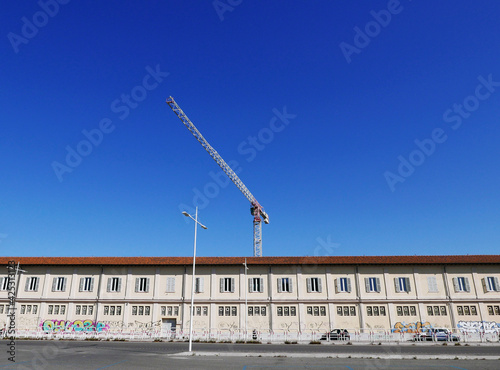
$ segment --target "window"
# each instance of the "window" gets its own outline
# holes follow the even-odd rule
[[[180,307],[176,306],[174,308],[174,316],[178,316],[179,314],[179,308]]]
[[[219,316],[237,316],[237,307],[235,306],[219,306]]]
[[[31,313],[31,310],[32,306],[31,305],[27,305],[26,313],[29,314]]]
[[[145,315],[150,315],[150,306],[145,306],[145,311],[144,309]]]
[[[494,306],[495,315],[500,315],[500,307],[498,306]]]
[[[21,314],[25,314],[26,306],[27,305],[21,305],[20,315]]]
[[[166,306],[161,306],[161,316],[166,316]]]
[[[470,307],[471,315],[477,315],[477,311],[476,306],[472,306]]]
[[[132,315],[137,315],[137,306],[132,306]]]
[[[319,308],[318,306],[314,306],[313,309],[313,315],[315,316],[319,316]]]
[[[5,291],[9,290],[9,286],[10,278],[8,277],[2,277],[4,278],[0,278],[0,291]]]
[[[33,315],[37,314],[38,305],[33,305],[32,310],[32,314],[35,314]]]
[[[373,315],[375,316],[379,316],[379,310],[378,306],[374,306],[373,309]]]
[[[104,309],[104,315],[121,315],[121,306],[105,306]],[[88,306],[88,314],[91,315],[93,310],[93,306]],[[134,315],[137,313],[133,313],[131,313]],[[133,312],[134,312],[134,308],[133,307]]]
[[[254,307],[250,306],[248,308],[248,316],[253,316],[253,308]]]
[[[204,279],[203,277],[199,277],[195,279],[195,293],[203,293],[204,291]]]
[[[234,280],[234,278],[220,278],[220,291],[221,293],[228,292],[234,292],[235,285]]]
[[[469,306],[464,306],[464,314],[466,315],[470,315],[470,310]]]
[[[82,315],[87,315],[87,306],[85,305],[83,306],[82,307]]]
[[[263,278],[249,278],[248,280],[249,288],[249,292],[251,293],[256,292],[260,292],[260,293],[264,292],[264,285]]]
[[[292,289],[292,279],[290,278],[279,278],[277,279],[278,285],[278,293],[285,292],[289,292],[290,294],[293,290]]]
[[[38,291],[39,282],[39,278],[37,277],[28,277],[26,280],[25,291]]]
[[[168,306],[168,315],[171,316],[173,312],[173,307],[172,306]]]
[[[438,292],[437,281],[436,277],[434,276],[429,276],[427,277],[428,287],[428,292],[436,293]]]
[[[375,277],[368,277],[370,278],[365,278],[365,284],[366,292],[379,292],[381,291],[380,284],[380,279]]]
[[[65,305],[61,305],[60,308],[60,314],[65,314],[65,310],[66,306]]]
[[[402,292],[410,292],[411,290],[410,283],[410,279],[405,277],[397,277],[399,278],[394,278],[395,284],[395,290],[397,293]]]
[[[296,307],[294,306],[278,306],[277,309],[277,315],[280,316],[296,316]],[[262,307],[261,312],[262,316],[264,316],[266,315],[265,308],[266,307]]]
[[[138,315],[144,315],[144,306],[138,306]]]
[[[483,287],[485,292],[487,292],[500,291],[500,286],[499,279],[496,277],[487,277],[482,279]]]
[[[169,277],[168,276],[167,281],[166,293],[174,293],[175,291],[175,277]]]
[[[322,278],[308,278],[306,279],[307,285],[307,291],[308,293],[315,292],[320,293],[322,292],[321,279]]]
[[[356,316],[356,310],[355,306],[337,306],[337,314],[340,316]],[[368,314],[370,317],[373,313],[373,309],[371,306],[370,309],[371,314]],[[367,314],[368,312],[368,307],[367,309]]]
[[[337,293],[345,292],[350,293],[351,291],[351,283],[350,278],[343,277],[345,278],[340,278],[336,279],[336,289]]]
[[[258,306],[254,307],[255,316],[260,316],[260,308],[261,307]]]
[[[54,305],[54,313],[55,315],[59,314],[59,305]]]
[[[113,278],[108,278],[107,288],[107,292],[120,292],[121,290],[121,278],[117,277],[111,277]]]
[[[380,315],[382,316],[386,316],[386,310],[384,306],[381,306],[379,307],[380,311]]]
[[[66,287],[66,278],[64,277],[54,277],[53,280],[52,291],[55,292],[64,292]]]
[[[416,306],[397,306],[396,309],[397,316],[416,316]]]
[[[78,315],[80,315],[81,311],[81,305],[76,305],[76,310],[75,314]]]
[[[373,311],[371,306],[367,306],[367,316],[371,316],[373,315]]]
[[[208,316],[208,308],[209,307],[205,306],[203,308],[203,316]]]
[[[136,278],[135,288],[135,292],[141,292],[145,293],[149,292],[149,278],[142,277],[140,278]]]
[[[487,306],[489,316],[490,315],[494,315],[494,313],[493,306]]]
[[[446,306],[441,306],[440,308],[441,316],[446,316],[447,314]]]
[[[457,277],[453,278],[453,281],[455,292],[470,292],[470,287],[469,282],[467,277]]]
[[[93,291],[94,279],[95,278],[89,277],[82,277],[81,279],[80,277],[80,282],[79,291],[82,292],[89,292]]]
[[[4,305],[0,305],[0,314],[3,314],[4,310]]]
[[[53,314],[53,305],[49,305],[48,308],[48,312],[49,316],[51,314]]]
[[[463,315],[463,306],[457,306],[457,311],[458,315]]]
[[[201,307],[197,306],[199,307],[196,307],[196,311],[195,315],[197,316],[201,316]]]

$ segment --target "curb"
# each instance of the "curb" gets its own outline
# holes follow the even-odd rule
[[[470,356],[438,355],[381,355],[380,353],[364,354],[337,354],[317,353],[313,354],[309,353],[285,353],[275,352],[258,354],[254,352],[243,352],[239,353],[231,352],[184,352],[167,355],[171,357],[208,356],[223,357],[279,357],[302,358],[338,358],[345,359],[349,358],[358,359],[375,359],[398,360],[496,360],[500,360],[500,356]]]

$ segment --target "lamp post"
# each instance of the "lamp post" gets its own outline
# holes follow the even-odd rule
[[[192,352],[192,337],[193,327],[194,305],[194,301],[195,279],[195,266],[196,252],[197,230],[197,226],[200,225],[204,230],[208,228],[202,224],[198,220],[198,207],[196,207],[195,215],[194,219],[191,215],[184,211],[181,213],[185,216],[191,218],[194,222],[195,220],[194,239],[193,264],[192,281],[191,302],[190,319],[189,342],[189,352]]]
[[[245,292],[245,337],[245,341],[247,341],[248,335],[247,330],[248,332],[248,306],[247,295],[248,287],[246,287]],[[245,270],[245,283],[244,285],[248,284],[247,273],[248,268],[247,265],[247,260],[245,257],[245,264],[244,262]]]

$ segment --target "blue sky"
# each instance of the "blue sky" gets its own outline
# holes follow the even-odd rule
[[[64,0],[33,2],[9,2],[4,5],[1,27],[0,117],[2,122],[0,140],[0,245],[3,255],[34,256],[188,256],[192,254],[193,226],[180,212],[200,206],[199,218],[209,229],[199,231],[198,256],[252,256],[252,221],[247,200],[232,183],[228,185],[219,168],[164,102],[171,95],[225,161],[235,164],[241,178],[269,214],[271,223],[263,226],[263,256],[342,255],[497,254],[500,241],[499,149],[500,121],[500,27],[498,21],[500,3],[492,1],[379,1],[354,3],[346,1],[108,1],[98,4]]]

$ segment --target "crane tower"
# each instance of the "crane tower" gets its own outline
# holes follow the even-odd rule
[[[243,194],[251,203],[251,213],[254,217],[253,222],[253,233],[254,257],[262,257],[262,221],[267,224],[269,223],[269,217],[260,204],[243,183],[237,175],[217,152],[208,142],[189,119],[175,101],[173,97],[170,96],[166,101],[169,106],[198,141],[205,149],[231,180]]]

